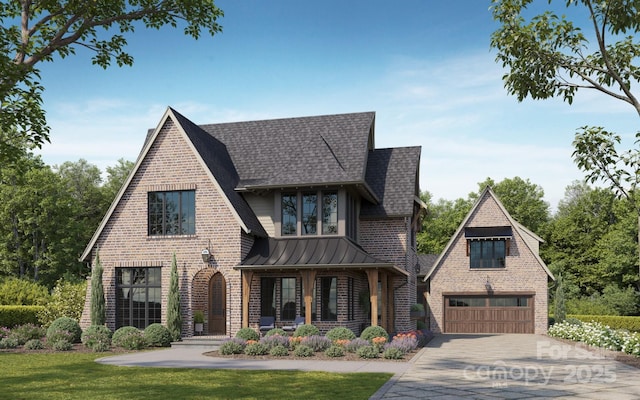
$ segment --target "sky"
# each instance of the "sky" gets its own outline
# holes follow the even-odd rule
[[[496,182],[518,176],[542,187],[552,210],[558,205],[567,186],[585,176],[572,162],[572,142],[577,128],[587,125],[603,126],[620,134],[628,145],[637,130],[637,115],[632,107],[588,90],[579,93],[571,106],[558,99],[519,102],[503,88],[502,75],[506,72],[495,60],[495,51],[490,48],[490,35],[498,26],[492,18],[488,1],[474,0],[436,1],[327,0],[323,1],[275,0],[219,0],[215,3],[224,11],[223,32],[212,37],[205,34],[197,41],[176,29],[146,30],[141,27],[127,37],[129,53],[135,58],[133,67],[111,67],[105,70],[91,64],[91,53],[79,46],[74,56],[39,65],[45,90],[43,98],[52,140],[37,151],[49,166],[84,159],[102,169],[116,165],[119,158],[135,161],[149,128],[155,128],[168,105],[198,124],[372,111],[376,111],[376,147],[421,146],[420,189],[431,193],[434,200],[464,198],[489,176]]]

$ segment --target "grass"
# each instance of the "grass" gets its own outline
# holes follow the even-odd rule
[[[166,368],[121,367],[98,364],[95,359],[110,354],[72,353],[36,354],[20,353],[0,353],[0,365],[4,365],[0,374],[0,399],[147,399],[164,398],[197,399],[268,399],[272,398],[283,399],[368,399],[393,375],[384,373],[341,373],[286,371],[254,371]]]

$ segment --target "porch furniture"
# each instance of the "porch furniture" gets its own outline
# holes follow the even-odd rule
[[[304,324],[305,322],[305,317],[303,316],[297,316],[293,322],[292,325],[287,325],[282,327],[283,330],[289,333],[293,333],[297,328],[299,326]]]
[[[261,335],[269,331],[270,330],[275,328],[275,317],[271,316],[262,316],[264,317],[260,317],[259,327],[259,331]]]

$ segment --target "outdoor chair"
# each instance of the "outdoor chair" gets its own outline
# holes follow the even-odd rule
[[[289,333],[293,333],[299,326],[304,324],[305,322],[305,317],[301,316],[297,316],[293,322],[292,325],[283,326],[282,329],[287,332]]]
[[[260,317],[259,328],[260,333],[263,334],[269,331],[270,330],[275,328],[275,317],[271,316],[267,316],[263,317]]]

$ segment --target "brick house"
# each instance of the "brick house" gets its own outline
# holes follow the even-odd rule
[[[184,336],[193,335],[193,311],[202,310],[206,317],[204,329],[207,334],[234,335],[241,327],[257,327],[261,316],[274,316],[277,326],[289,324],[300,315],[324,332],[336,326],[345,326],[357,333],[365,325],[380,325],[389,331],[411,329],[409,306],[416,301],[416,231],[425,208],[419,197],[419,175],[420,147],[374,148],[375,114],[371,112],[205,125],[196,125],[169,107],[156,128],[150,131],[135,166],[83,253],[81,260],[92,264],[98,250],[102,263],[108,326],[111,330],[128,325],[143,328],[154,322],[165,323],[172,255],[177,258]],[[90,289],[89,288],[81,325],[89,325]]]
[[[418,291],[423,291],[427,306],[429,327],[434,333],[546,333],[548,322],[548,282],[553,276],[539,255],[539,245],[543,240],[513,219],[491,189],[487,187],[482,193],[440,255],[420,255],[421,270],[419,274],[423,281],[418,287]]]

